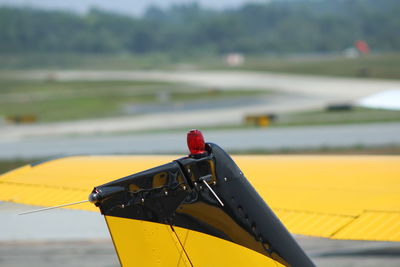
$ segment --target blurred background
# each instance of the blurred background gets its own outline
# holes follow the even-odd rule
[[[207,141],[218,143],[230,153],[287,154],[400,154],[400,2],[396,0],[236,0],[232,1],[138,0],[134,1],[122,0],[109,1],[95,0],[0,0],[0,173],[31,162],[55,156],[83,154],[142,154],[167,153],[186,154],[186,132],[192,128],[201,129]],[[93,256],[97,257],[97,266],[114,266],[118,264],[101,217],[82,212],[60,210],[50,214],[30,217],[31,231],[26,222],[10,216],[25,207],[7,203],[0,203],[0,212],[5,219],[0,224],[7,234],[0,237],[0,263],[5,266],[25,266],[27,262],[34,266],[64,262],[65,266],[94,266]],[[336,241],[298,237],[317,264],[324,266],[397,266],[400,259],[400,247],[389,243]],[[72,216],[76,216],[87,223],[51,230],[46,226],[40,231],[31,225],[42,224],[44,220],[58,225]],[[88,231],[95,223],[103,226],[94,231]]]

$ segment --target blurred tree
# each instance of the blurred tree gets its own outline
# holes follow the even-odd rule
[[[288,0],[265,3],[251,3],[235,9],[219,11],[205,9],[196,4],[176,5],[166,9],[150,7],[142,17],[131,17],[107,12],[103,10],[93,9],[83,15],[66,12],[21,8],[0,7],[0,53],[19,52],[65,52],[88,53],[111,53],[122,52],[141,53],[160,52],[175,55],[203,51],[215,53],[240,52],[249,53],[320,52],[339,51],[351,46],[355,40],[365,40],[373,50],[400,50],[400,2],[396,0]]]

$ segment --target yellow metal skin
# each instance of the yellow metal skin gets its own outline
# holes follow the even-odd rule
[[[265,256],[250,249],[222,239],[202,233],[178,227],[171,227],[167,225],[145,221],[115,217],[105,216],[117,252],[122,266],[174,266],[178,267],[193,266],[209,267],[216,266],[254,266],[273,267],[282,266],[281,264]]]
[[[166,266],[187,267],[192,266],[172,228],[168,225],[138,220],[115,217],[105,216],[106,221],[120,261],[121,266],[147,266],[151,267],[156,266]]]
[[[233,156],[233,158],[262,197],[292,233],[338,239],[400,241],[400,156],[245,156]],[[40,206],[53,206],[87,199],[88,195],[95,186],[172,161],[180,156],[172,155],[164,156],[82,156],[62,158],[40,164],[34,167],[26,166],[0,176],[0,200]],[[94,205],[88,203],[70,207],[77,209],[99,211]],[[161,179],[157,182],[162,183]]]
[[[188,255],[193,266],[267,266],[265,267],[272,266],[277,267],[279,266],[284,266],[278,262],[255,251],[228,241],[209,235],[179,227],[174,227],[175,232],[181,241],[187,254]]]

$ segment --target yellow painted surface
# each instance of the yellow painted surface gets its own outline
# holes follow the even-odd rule
[[[122,177],[148,169],[159,165],[167,163],[177,158],[177,156],[153,156],[145,155],[143,156],[79,156],[62,158],[49,161],[33,167],[28,165],[7,173],[0,176],[0,200],[32,205],[43,206],[54,206],[88,199],[89,194],[94,187]],[[68,207],[68,208],[95,211],[99,210],[92,204],[86,203]]]
[[[231,242],[212,236],[195,231],[184,229],[186,228],[174,227],[174,229],[182,244],[193,266],[205,267],[228,266],[250,266],[254,267],[259,266],[274,266],[272,267],[281,266],[277,262],[255,251]]]
[[[336,233],[332,238],[336,239],[365,240],[377,240],[396,241],[400,241],[400,213],[384,212],[369,211],[367,212],[363,212],[361,216],[352,221],[349,225]]]
[[[120,262],[123,267],[139,266],[144,267],[148,266],[153,267],[160,266],[187,267],[191,266],[175,234],[169,225],[137,220],[105,216]]]
[[[394,226],[399,224],[400,204],[400,156],[233,156],[235,160],[246,176],[270,207],[274,209],[278,216],[292,233],[346,239],[392,240],[400,241],[400,237],[389,231],[373,231],[367,227],[356,234],[354,230],[345,229],[360,229],[369,223],[373,227],[383,225],[390,220]],[[169,156],[81,156],[64,158],[51,161],[32,167],[26,166],[0,176],[0,200],[42,206],[52,206],[86,199],[93,187],[173,160],[181,156],[167,155]],[[92,204],[81,204],[71,208],[87,210],[98,210]]]
[[[349,216],[335,215],[323,213],[308,212],[277,209],[274,209],[275,213],[280,219],[291,233],[300,233],[306,235],[329,238],[334,233],[339,229],[346,226],[349,223],[355,219]]]
[[[355,216],[359,215],[364,209],[377,210],[400,211],[400,156],[242,156],[237,162],[249,180],[269,205],[275,208]]]
[[[38,165],[34,167],[26,167],[16,171],[15,176],[12,172],[0,177],[1,182],[8,181],[16,183],[20,183],[34,185],[41,185],[92,191],[93,187],[125,176],[152,168],[159,165],[164,164],[176,159],[179,156],[159,156],[141,155],[139,156],[79,156],[62,158],[49,161]]]
[[[232,242],[242,244],[246,244],[247,247],[255,251],[262,253],[266,250],[261,243],[254,239],[254,237],[236,223],[233,219],[220,209],[214,206],[201,202],[195,204],[184,206],[176,212],[191,216],[217,229],[224,229],[223,232],[228,236],[232,237]]]

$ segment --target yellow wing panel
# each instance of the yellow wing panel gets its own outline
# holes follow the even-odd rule
[[[379,225],[387,225],[389,220],[398,234],[400,210],[400,156],[234,156],[233,158],[259,193],[292,233],[344,239],[359,239],[400,241],[400,236],[384,230],[372,231]],[[165,156],[80,156],[57,159],[34,166],[26,166],[0,176],[0,201],[11,201],[19,203],[42,206],[54,206],[66,203],[85,200],[93,187],[128,175],[172,161],[180,156],[167,155]],[[92,204],[80,204],[70,208],[89,210],[97,210]]]
[[[26,184],[77,189],[91,191],[93,187],[131,174],[149,169],[159,165],[167,163],[177,158],[179,156],[156,156],[142,155],[140,156],[78,156],[61,158],[45,162],[32,167],[26,166],[13,172],[7,173],[0,178],[0,181]]]
[[[396,156],[270,156],[244,156],[236,161],[246,176],[268,204],[274,208],[332,214],[338,215],[359,216],[365,209],[372,210],[400,211],[400,157]]]
[[[400,241],[400,213],[370,211],[362,213],[362,215],[354,220],[346,227],[342,229],[332,236],[332,238],[337,239],[364,240],[373,240]]]
[[[350,216],[335,215],[323,213],[308,212],[300,211],[286,210],[278,209],[274,209],[275,213],[291,233],[297,233],[305,235],[330,238],[338,229],[342,228],[351,222],[354,218]]]
[[[19,203],[28,205],[41,206],[56,206],[68,203],[86,200],[88,197],[88,190],[70,189],[66,189],[58,187],[43,186],[18,183],[0,182],[0,200],[3,201]],[[82,204],[70,206],[67,208],[72,209],[94,211],[98,211],[97,207],[90,203],[82,203]]]

